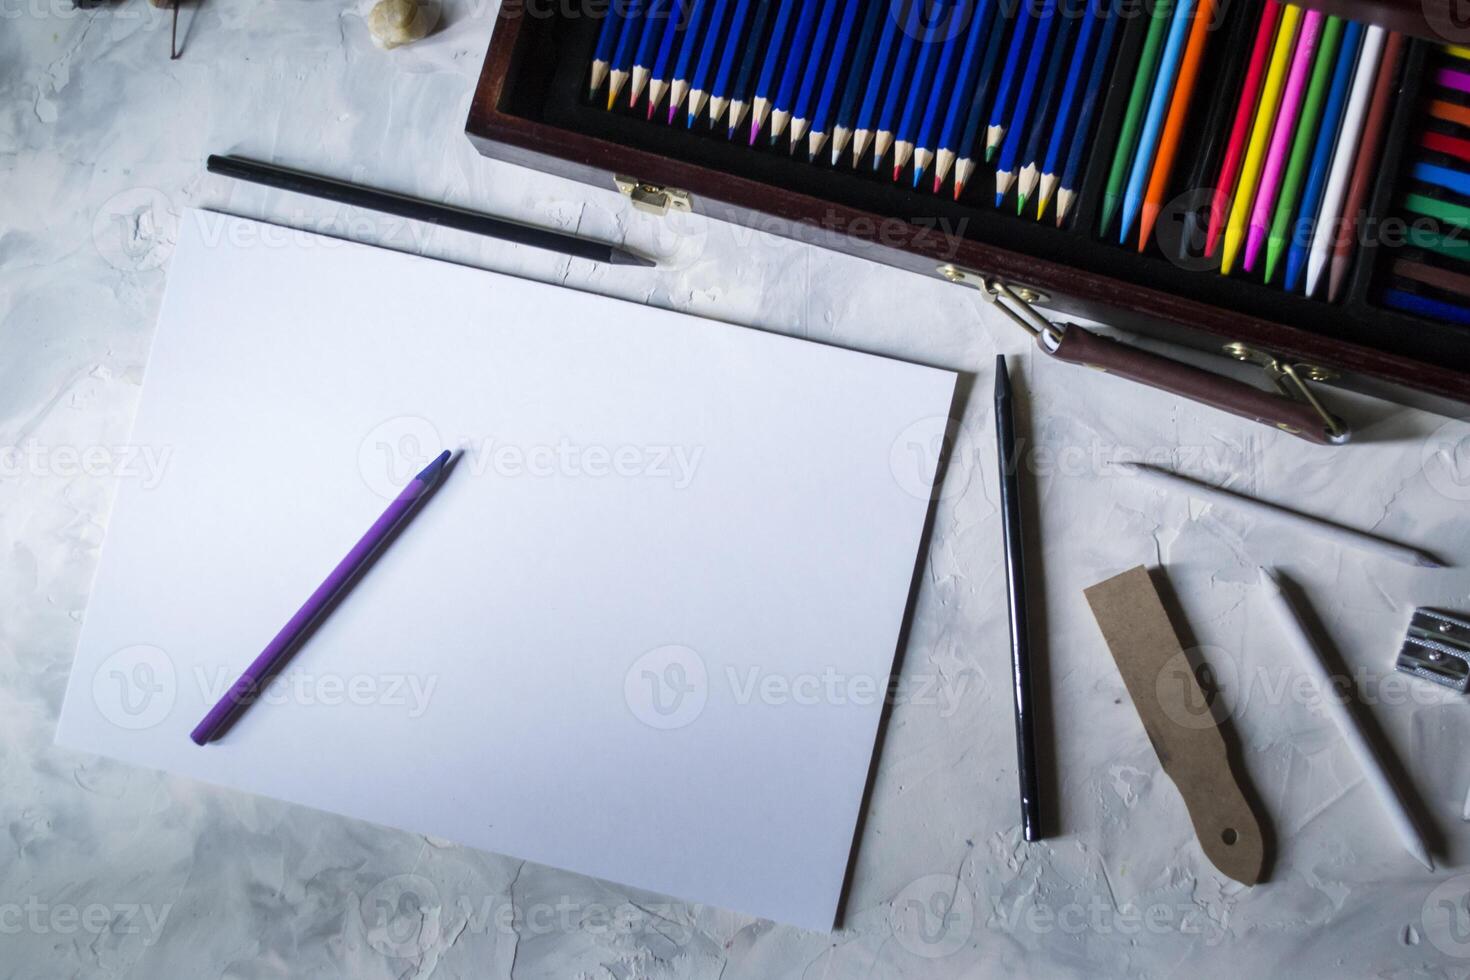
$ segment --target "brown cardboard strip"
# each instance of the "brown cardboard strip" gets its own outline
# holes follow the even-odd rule
[[[1264,863],[1264,843],[1261,828],[1236,778],[1215,716],[1206,709],[1207,701],[1147,570],[1142,565],[1084,590],[1087,599],[1162,766],[1181,793],[1203,851],[1222,874],[1249,886],[1259,882]]]

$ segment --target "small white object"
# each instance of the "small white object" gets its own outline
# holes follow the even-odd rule
[[[1432,557],[1416,549],[1309,515],[1232,491],[1219,488],[1164,470],[1142,464],[1133,464],[1120,469],[1162,486],[1184,491],[1191,496],[1224,506],[1238,509],[1292,527],[1345,546],[1420,567],[1438,568],[1443,566]]]
[[[1339,698],[1322,652],[1303,625],[1300,616],[1273,573],[1262,567],[1261,579],[1282,628],[1298,656],[1299,664],[1312,680],[1329,715],[1353,753],[1367,780],[1391,821],[1406,850],[1429,870],[1434,870],[1434,866],[1399,788],[1385,770],[1382,761],[1364,735],[1345,698]]]
[[[440,4],[434,0],[380,0],[369,12],[367,20],[369,29],[376,41],[388,50],[425,38],[437,24],[440,16]]]

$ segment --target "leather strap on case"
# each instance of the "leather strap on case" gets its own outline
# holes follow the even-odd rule
[[[1068,324],[1054,350],[1041,342],[1042,349],[1062,360],[1090,367],[1206,404],[1223,411],[1268,425],[1319,444],[1334,444],[1344,440],[1334,438],[1313,406],[1147,351],[1093,333],[1073,324]]]

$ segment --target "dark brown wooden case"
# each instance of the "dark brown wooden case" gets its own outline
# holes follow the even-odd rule
[[[1229,344],[1240,344],[1337,373],[1344,384],[1444,412],[1470,404],[1470,329],[1409,316],[1372,305],[1371,290],[1381,242],[1359,248],[1347,293],[1339,304],[1310,299],[1242,278],[1224,277],[1154,254],[1141,255],[1092,235],[1105,167],[1089,160],[1073,224],[1063,229],[995,209],[981,192],[962,200],[916,191],[868,173],[790,157],[785,149],[751,148],[705,130],[647,123],[642,115],[592,105],[586,96],[587,70],[606,0],[552,2],[504,0],[465,127],[473,143],[487,156],[611,188],[622,185],[653,202],[686,203],[695,211],[832,248],[932,277],[951,264],[1043,295],[1046,307],[1182,345],[1223,353]],[[1454,0],[1308,0],[1309,6],[1413,34],[1399,69],[1396,111],[1389,127],[1366,222],[1379,222],[1392,209],[1401,148],[1413,134],[1429,50],[1435,43],[1470,41],[1470,18],[1457,18]],[[1128,95],[1120,81],[1105,96],[1094,145],[1110,148]],[[1144,19],[1135,17],[1124,27],[1114,63],[1133,56],[1142,42]]]

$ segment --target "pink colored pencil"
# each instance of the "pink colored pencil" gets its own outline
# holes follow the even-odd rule
[[[1448,69],[1441,69],[1436,76],[1436,83],[1440,86],[1464,93],[1470,93],[1470,74]]]
[[[1242,162],[1262,82],[1265,74],[1281,8],[1279,0],[1266,0],[1261,13],[1261,17],[1225,154],[1212,196],[1205,253],[1207,257],[1213,257],[1219,245],[1230,208],[1230,202]]]
[[[1284,166],[1287,158],[1315,52],[1324,22],[1324,14],[1314,9],[1305,13],[1289,73],[1286,89],[1273,130],[1264,171],[1258,187],[1250,218],[1244,264],[1246,272],[1253,271],[1268,232]]]

